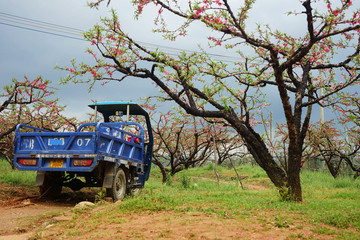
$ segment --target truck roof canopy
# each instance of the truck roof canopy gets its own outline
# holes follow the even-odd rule
[[[148,130],[149,137],[149,141],[152,147],[153,141],[153,137],[150,119],[149,115],[142,107],[135,103],[131,102],[126,102],[116,101],[114,102],[99,102],[91,104],[88,106],[103,114],[105,122],[109,122],[109,117],[114,115],[118,115],[116,112],[121,111],[123,115],[142,115],[145,117]],[[127,121],[129,120],[127,117]]]
[[[92,108],[103,114],[104,118],[108,118],[110,116],[119,114],[116,112],[122,112],[123,115],[128,115],[126,114],[133,115],[141,115],[148,116],[148,113],[141,107],[137,104],[132,102],[98,102],[88,105]],[[127,112],[129,109],[129,113]]]

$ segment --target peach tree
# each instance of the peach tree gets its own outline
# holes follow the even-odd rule
[[[63,112],[65,107],[58,104],[58,99],[51,99],[54,93],[49,80],[45,80],[40,77],[30,80],[25,76],[25,81],[20,81],[13,79],[11,84],[3,86],[4,91],[0,95],[1,104],[0,107],[0,156],[6,158],[8,162],[12,165],[13,147],[13,133],[15,132],[17,124],[25,124],[49,130],[56,131],[75,130],[78,123],[76,119],[74,118],[64,116]]]
[[[227,0],[191,0],[182,2],[174,0],[133,0],[136,18],[140,17],[148,7],[154,15],[154,32],[162,35],[172,41],[179,41],[184,37],[190,37],[192,27],[199,28],[196,32],[203,33],[204,40],[209,42],[211,47],[222,49],[222,53],[232,56],[236,59],[231,62],[220,61],[202,49],[196,52],[183,51],[175,56],[159,49],[152,50],[135,40],[125,32],[126,26],[122,26],[114,9],[110,17],[104,18],[83,36],[93,45],[87,50],[94,58],[94,63],[76,63],[75,59],[68,68],[69,74],[63,81],[86,82],[92,85],[97,81],[121,81],[130,77],[147,79],[159,87],[166,98],[170,99],[178,105],[187,113],[198,117],[220,119],[226,121],[244,141],[250,153],[258,164],[262,167],[283,198],[294,201],[302,201],[302,192],[300,178],[304,141],[307,134],[314,106],[323,105],[336,100],[338,94],[359,83],[359,51],[360,11],[350,0],[316,0],[294,1],[300,10],[290,11],[284,18],[296,18],[298,23],[303,26],[295,31],[283,31],[276,29],[265,23],[252,25],[258,16],[251,10],[260,3],[254,0],[233,1]],[[260,122],[260,114],[266,108],[270,109],[281,106],[281,114],[285,121],[287,166],[280,166],[269,150],[269,146],[256,126]],[[276,96],[279,100],[276,104],[272,104],[266,93]],[[89,4],[96,7],[104,1],[100,0]],[[171,28],[175,19],[178,25]],[[119,14],[124,11],[129,9],[119,9]]]
[[[161,180],[165,183],[169,175],[173,176],[182,170],[198,166],[203,166],[211,162],[218,161],[214,164],[221,164],[227,161],[232,161],[240,158],[247,154],[243,147],[243,142],[235,132],[230,127],[225,124],[217,122],[213,122],[208,119],[198,118],[178,111],[169,111],[160,115],[156,114],[153,117],[153,131],[155,140],[153,154],[153,163],[158,166],[161,171],[163,179]]]

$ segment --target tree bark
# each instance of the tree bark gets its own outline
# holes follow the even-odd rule
[[[153,157],[153,159],[152,163],[153,163],[157,166],[158,166],[161,172],[162,176],[162,183],[166,183],[167,178],[168,174],[165,168],[161,162],[157,160],[157,159]]]
[[[254,158],[254,159],[265,171],[270,179],[279,190],[283,189],[286,185],[286,176],[285,172],[281,169],[275,161],[273,157],[269,152],[263,140],[259,134],[254,131],[251,127],[247,126],[243,123],[234,115],[227,115],[226,118],[229,122],[243,139],[248,149]]]

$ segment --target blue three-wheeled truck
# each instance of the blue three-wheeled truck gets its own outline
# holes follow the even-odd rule
[[[137,104],[130,102],[105,102],[88,105],[103,116],[104,122],[82,124],[75,132],[53,132],[21,124],[17,126],[14,143],[14,166],[19,170],[28,170],[37,171],[36,185],[40,187],[41,196],[53,197],[60,194],[63,186],[67,186],[74,190],[78,190],[84,187],[101,187],[106,188],[107,195],[111,197],[116,201],[123,199],[126,194],[134,194],[144,187],[145,182],[149,177],[151,165],[153,142],[152,130],[148,113]],[[133,120],[135,115],[147,126],[143,127],[139,122],[129,122],[131,116]],[[126,122],[118,120],[126,117]]]

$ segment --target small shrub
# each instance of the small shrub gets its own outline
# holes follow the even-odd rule
[[[282,187],[280,191],[279,189],[280,199],[282,201],[292,201],[294,198],[294,194],[292,193],[290,188],[283,187],[283,189]]]
[[[188,189],[190,186],[191,178],[186,174],[184,173],[180,175],[180,181],[182,185],[185,189]]]
[[[276,216],[275,219],[274,225],[279,228],[286,228],[290,227],[289,223],[285,220],[283,216]]]
[[[104,189],[102,189],[96,194],[95,198],[95,202],[101,202],[106,197],[106,193]]]
[[[173,176],[170,174],[169,173],[166,179],[166,185],[171,186],[172,184]]]

